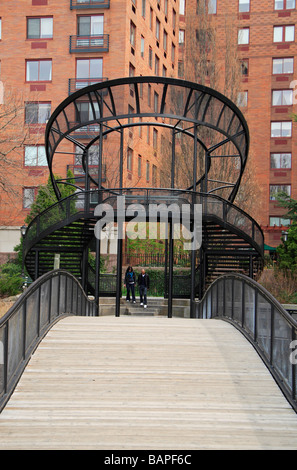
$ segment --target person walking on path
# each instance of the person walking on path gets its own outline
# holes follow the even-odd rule
[[[135,296],[135,291],[136,277],[132,267],[130,266],[129,266],[126,271],[126,273],[124,283],[124,287],[125,285],[127,289],[127,293],[126,300],[128,303],[130,300],[130,292],[131,290],[132,298],[132,302],[135,303],[136,303]]]
[[[138,283],[140,295],[140,305],[144,305],[144,308],[147,308],[147,291],[149,288],[149,277],[148,275],[145,271],[145,269],[142,269],[142,270],[138,277]]]

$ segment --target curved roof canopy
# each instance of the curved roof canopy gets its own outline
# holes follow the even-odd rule
[[[97,83],[78,90],[63,101],[53,113],[47,125],[45,139],[48,164],[57,198],[60,194],[53,176],[53,166],[55,159],[62,158],[61,144],[67,140],[80,148],[84,156],[90,147],[112,132],[135,126],[158,126],[169,129],[174,133],[181,133],[193,140],[193,183],[190,187],[181,189],[196,189],[197,177],[197,148],[201,149],[206,157],[205,171],[199,181],[207,178],[213,182],[211,193],[223,186],[229,189],[227,200],[234,201],[246,163],[249,149],[249,133],[247,124],[241,112],[234,103],[217,91],[201,85],[183,80],[161,77],[130,77]],[[230,161],[234,179],[232,183],[226,185],[218,178],[208,175],[214,159],[218,161]],[[87,109],[88,113],[82,111],[82,102]],[[215,175],[221,174],[216,166]],[[79,137],[83,129],[84,137]]]

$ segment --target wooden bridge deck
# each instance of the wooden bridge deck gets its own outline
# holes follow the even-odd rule
[[[89,318],[69,317],[57,323],[38,347],[5,409],[0,416],[0,449],[111,449],[139,450],[161,449],[165,450],[212,449],[297,449],[297,416],[291,408],[253,348],[234,327],[224,322],[215,320],[193,320],[181,318],[139,317],[120,316],[120,318],[110,317]]]

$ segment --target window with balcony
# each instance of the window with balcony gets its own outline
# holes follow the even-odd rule
[[[290,138],[292,135],[292,122],[290,121],[284,121],[280,122],[272,122],[271,125],[271,136],[272,138],[285,137]]]
[[[51,81],[52,79],[52,60],[27,60],[26,63],[26,80],[27,82],[38,81]]]
[[[291,165],[292,155],[291,153],[272,153],[271,156],[271,169],[291,169]]]
[[[295,26],[293,25],[284,25],[280,26],[274,26],[273,37],[273,39],[274,43],[289,42],[293,42],[295,37]]]
[[[273,73],[274,75],[281,74],[292,74],[294,71],[294,58],[274,58],[273,61]]]
[[[270,185],[270,200],[274,201],[275,199],[276,201],[276,196],[281,193],[285,193],[288,196],[292,195],[291,194],[291,185]]]
[[[25,148],[25,166],[31,167],[34,166],[47,166],[47,161],[46,157],[45,146],[43,145],[30,146],[26,145]]]
[[[27,18],[27,38],[30,39],[48,39],[53,37],[53,18],[49,17],[36,17],[32,18]]]
[[[104,29],[104,15],[95,15],[93,16],[79,16],[77,20],[77,32],[78,36],[98,36],[103,35]]]
[[[32,102],[29,102],[25,103],[25,123],[28,124],[46,124],[51,114],[51,103]]]
[[[272,106],[291,106],[293,103],[293,91],[292,89],[289,89],[285,90],[273,90],[272,93]]]
[[[91,59],[77,59],[76,66],[76,89],[82,88],[96,82],[102,78],[102,74],[103,62],[102,58],[95,58]]]
[[[296,1],[294,0],[275,0],[274,3],[274,9],[277,10],[291,10],[295,9],[296,5]]]

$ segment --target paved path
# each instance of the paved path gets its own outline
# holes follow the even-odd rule
[[[149,317],[123,317],[110,317],[88,318],[71,317],[63,320],[54,326],[34,354],[13,395],[0,416],[0,449],[118,449],[139,450],[162,449],[166,450],[211,449],[297,449],[297,416],[287,402],[255,351],[236,329],[223,321]]]

